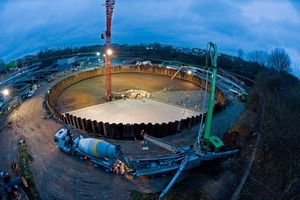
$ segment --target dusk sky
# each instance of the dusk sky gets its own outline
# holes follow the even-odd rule
[[[300,66],[300,0],[256,0],[220,0],[213,1],[207,0],[116,0],[112,24],[112,43],[127,44],[145,44],[157,42],[178,47],[193,47],[205,49],[207,42],[212,41],[218,45],[219,52],[237,56],[237,49],[243,49],[246,57],[247,53],[256,50],[263,50],[269,53],[275,48],[284,48],[292,60],[292,66]],[[86,45],[102,44],[106,42],[100,39],[100,34],[105,31],[105,8],[102,4],[106,1],[104,0],[6,0],[0,0],[0,57],[6,62],[25,55],[36,53],[40,50],[71,45],[75,47]]]

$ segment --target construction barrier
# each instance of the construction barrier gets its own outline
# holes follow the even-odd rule
[[[46,103],[47,107],[54,117],[55,118],[78,129],[91,133],[93,135],[117,139],[128,139],[130,140],[143,138],[140,134],[142,130],[148,134],[158,138],[178,133],[181,130],[190,128],[200,123],[201,119],[201,114],[194,116],[185,118],[178,121],[158,124],[160,123],[151,124],[153,123],[143,124],[145,123],[137,124],[125,124],[119,123],[119,124],[104,122],[98,122],[95,120],[82,118],[78,116],[73,116],[68,113],[64,114],[59,113],[55,108],[56,102],[60,94],[68,87],[80,81],[94,77],[104,75],[104,69],[94,69],[96,70],[87,71],[71,76],[57,83],[52,87],[47,96]],[[173,77],[178,70],[164,68],[156,66],[119,66],[111,68],[111,73],[149,73],[163,75]],[[205,89],[206,82],[199,77],[182,72],[178,72],[175,77],[187,81],[191,82]],[[215,101],[217,102],[214,110],[215,112],[221,110],[225,105],[227,101],[222,92],[216,87]]]

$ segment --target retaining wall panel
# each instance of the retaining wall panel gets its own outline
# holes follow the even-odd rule
[[[186,119],[181,119],[180,122],[180,130],[184,129],[186,121]]]
[[[188,116],[186,120],[187,124],[186,122],[186,128],[190,128],[191,127],[191,123],[192,119],[189,117]]]
[[[140,134],[140,133],[142,129],[141,129],[139,124],[134,123],[133,126],[133,130],[134,132],[133,133],[135,137],[135,138],[139,139],[141,137]]]
[[[180,129],[180,125],[181,127],[180,122],[181,121],[176,120],[174,123],[175,129],[176,127],[176,131],[177,133]]]
[[[111,138],[115,139],[119,137],[118,133],[117,132],[117,124],[116,123],[112,123],[110,126],[111,132]]]
[[[82,119],[83,125],[84,130],[83,128],[83,130],[88,131],[87,125],[87,121],[86,118],[84,118]]]
[[[79,128],[77,117],[78,116],[73,116],[73,117],[75,128]]]
[[[195,124],[196,119],[195,116],[192,116],[191,119],[191,127],[195,126],[196,122]]]
[[[161,130],[160,131],[161,137],[163,137],[167,136],[169,131],[166,123],[162,123],[160,127]]]
[[[128,132],[127,133],[127,137],[134,139],[134,134],[133,125],[132,124],[128,124],[127,127]]]
[[[152,136],[160,138],[159,137],[160,125],[157,123],[156,122],[153,126],[153,130],[151,134]]]
[[[111,138],[112,133],[111,135],[111,129],[110,124],[106,122],[107,123],[104,123],[105,130],[106,132],[106,136],[107,138]]]
[[[50,92],[47,96],[47,107],[54,117],[61,121],[71,125],[77,128],[90,132],[99,133],[106,136],[110,137],[113,135],[120,138],[127,137],[131,137],[139,135],[141,130],[146,129],[145,132],[147,132],[151,135],[165,135],[174,134],[180,130],[186,128],[193,126],[198,123],[200,123],[201,117],[200,115],[193,117],[189,119],[184,119],[180,121],[176,121],[168,124],[167,126],[163,124],[159,125],[160,124],[151,125],[139,124],[130,125],[130,131],[127,125],[123,125],[121,129],[117,127],[114,131],[108,124],[101,122],[90,122],[75,116],[69,115],[68,113],[64,116],[59,113],[54,107],[55,103],[58,97],[64,89],[79,81],[97,76],[104,75],[104,69],[96,69],[71,76],[57,83],[51,88]],[[128,72],[145,73],[152,73],[170,76],[172,76],[178,71],[172,69],[162,68],[154,65],[152,66],[134,66],[124,67],[120,66],[113,68],[113,73],[124,73]],[[174,77],[180,78],[198,85],[204,88],[205,86],[205,81],[197,76],[190,75],[180,72]],[[222,92],[216,87],[216,99],[218,103],[215,110],[221,110],[227,101]]]
[[[66,118],[67,124],[71,124],[70,120],[70,116],[69,113],[67,113],[65,114]]]
[[[103,122],[101,121],[96,123],[98,123],[99,131],[100,136],[101,135],[104,135],[103,124]]]
[[[79,125],[79,129],[83,130],[82,124],[82,120],[81,117],[77,117],[78,125]]]
[[[95,129],[95,133],[100,134],[100,130],[99,123],[95,120],[93,120],[93,122]]]
[[[124,139],[124,127],[123,123],[118,123],[116,127],[117,138],[115,139],[122,139],[120,140]]]
[[[151,123],[147,123],[145,130],[146,133],[150,135],[152,135],[153,131],[153,124]]]
[[[96,120],[94,120],[92,121],[91,119],[91,121],[92,133],[95,134],[96,134],[96,130],[94,121]]]
[[[68,124],[67,119],[64,115],[63,117],[63,122],[66,124]]]
[[[92,127],[92,123],[91,119],[88,119],[87,122],[87,127],[86,127],[88,132],[93,132]]]
[[[70,121],[72,126],[75,127],[74,119],[73,115],[70,115]]]

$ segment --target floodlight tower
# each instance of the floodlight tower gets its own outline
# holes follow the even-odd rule
[[[116,0],[105,0],[106,14],[106,30],[105,34],[106,38],[105,49],[105,76],[106,98],[109,100],[111,100],[112,93],[111,78],[111,56],[113,52],[112,53],[111,46],[111,25],[113,13],[113,11],[115,3]]]

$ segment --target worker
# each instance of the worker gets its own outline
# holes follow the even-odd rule
[[[144,132],[144,130],[141,131],[141,136],[143,139],[144,142],[145,140],[144,136],[147,134]]]
[[[0,169],[0,177],[2,180],[4,176],[3,175],[3,171],[4,170]]]
[[[7,184],[9,183],[11,178],[9,174],[7,173],[6,173],[3,179],[4,183]]]
[[[119,161],[117,165],[118,172],[116,173],[120,174],[121,172],[121,166]]]
[[[142,135],[143,139],[141,143],[141,150],[149,150],[149,149],[146,138],[144,137],[148,134],[144,132],[146,131],[142,130],[141,133],[141,137]]]
[[[15,160],[12,161],[10,166],[11,170],[15,170],[17,166],[17,164],[13,161]]]
[[[121,164],[118,160],[117,164],[115,164],[115,166],[113,170],[113,172],[117,172],[115,173],[120,174],[121,172]]]

